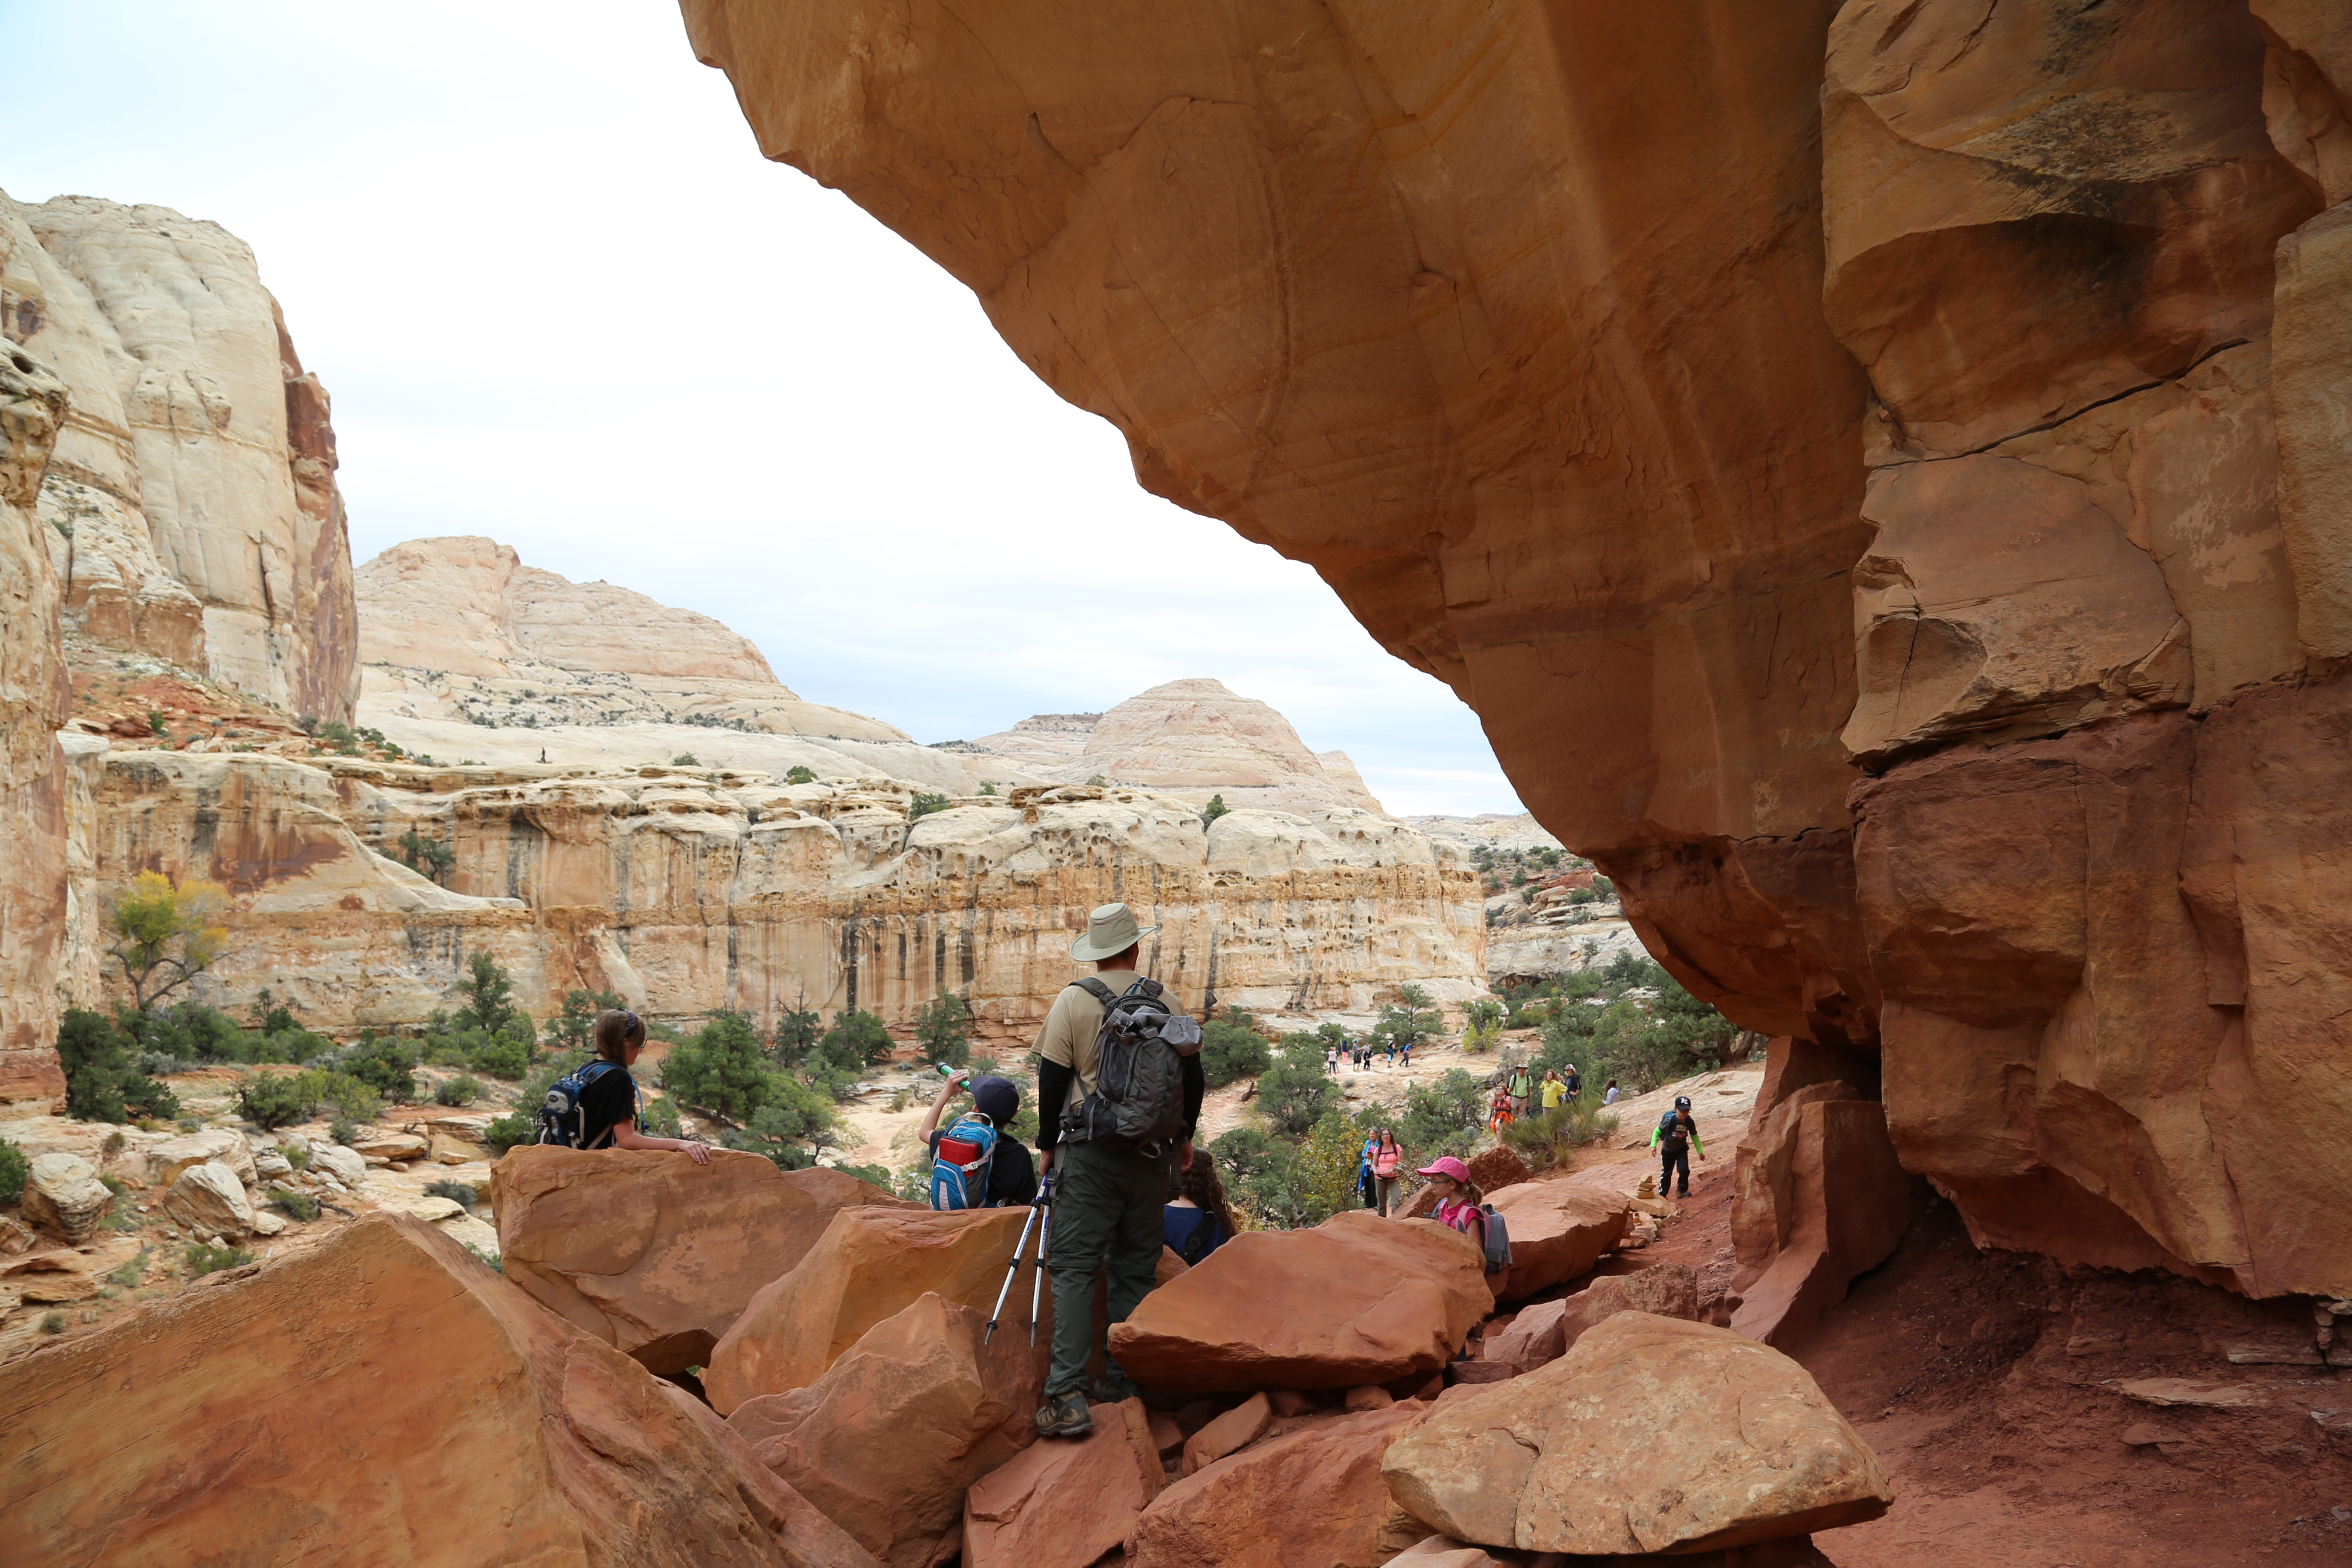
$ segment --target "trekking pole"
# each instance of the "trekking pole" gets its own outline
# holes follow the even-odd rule
[[[1047,1223],[1040,1227],[1037,1256],[1033,1281],[1032,1316],[1030,1321],[1030,1344],[1035,1346],[1041,1305],[1043,1279],[1046,1265],[1047,1237],[1050,1226],[1050,1212],[1053,1173],[1049,1169],[1045,1174],[1036,1205],[1039,1212],[1047,1215]]]
[[[988,1343],[1000,1320],[1003,1308],[1010,1291],[1033,1227],[1040,1212],[1037,1206],[1033,1205],[1021,1234],[983,1336],[983,1344]],[[1040,1246],[1042,1253],[1043,1240],[1041,1235]]]

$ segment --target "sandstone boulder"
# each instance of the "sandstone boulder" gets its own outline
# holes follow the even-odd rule
[[[1735,1226],[1745,1216],[1749,1231],[1734,1230],[1743,1264],[1769,1231],[1780,1240],[1760,1277],[1744,1286],[1731,1327],[1762,1342],[1777,1342],[1800,1333],[1844,1297],[1853,1279],[1891,1257],[1908,1226],[1917,1179],[1904,1171],[1887,1132],[1883,1105],[1842,1098],[1807,1101],[1804,1096],[1837,1086],[1820,1086],[1820,1090],[1801,1090],[1768,1118],[1763,1131],[1741,1143],[1742,1159],[1756,1143],[1758,1182],[1738,1188]]]
[[[1257,1440],[1273,1422],[1274,1411],[1266,1394],[1260,1393],[1211,1420],[1183,1444],[1181,1475],[1188,1476]]]
[[[958,1529],[969,1487],[1036,1439],[1033,1420],[1042,1400],[1042,1367],[1022,1336],[998,1335],[983,1345],[986,1312],[928,1293],[866,1333],[811,1385],[736,1406],[730,1422],[751,1444],[758,1458],[889,1568],[926,1568]]]
[[[29,1163],[22,1202],[22,1213],[32,1225],[72,1241],[80,1241],[97,1230],[111,1209],[113,1196],[87,1160],[68,1152],[57,1152],[35,1156]]]
[[[529,1145],[514,1149],[492,1167],[491,1196],[503,1265],[509,1279],[550,1308],[662,1373],[708,1363],[719,1339],[762,1288],[793,1269],[839,1209],[849,1206],[914,1207],[842,1173],[824,1168],[785,1172],[756,1154],[718,1150],[705,1167],[665,1151],[580,1151]]]
[[[363,1184],[367,1177],[367,1168],[364,1159],[352,1149],[339,1144],[321,1142],[310,1151],[310,1169],[331,1175],[344,1186],[355,1192]]]
[[[147,1147],[142,1153],[148,1184],[167,1190],[186,1168],[215,1161],[228,1167],[242,1183],[252,1184],[258,1176],[255,1155],[246,1139],[235,1131],[207,1128],[197,1132],[184,1134]]]
[[[1402,1517],[1381,1475],[1381,1455],[1430,1415],[1431,1405],[1410,1401],[1376,1411],[1319,1419],[1280,1436],[1264,1439],[1170,1486],[1137,1520],[1127,1547],[1130,1568],[1200,1568],[1205,1564],[1233,1564],[1239,1568],[1372,1568],[1426,1533],[1427,1527]]]
[[[1397,1497],[1412,1515],[1461,1541],[1527,1550],[1591,1553],[1682,1552],[1739,1546],[1861,1521],[1884,1514],[1894,1494],[1874,1457],[1794,1361],[1727,1330],[1625,1311],[1586,1332],[1565,1356],[1526,1376],[1443,1402],[1428,1423],[1390,1450],[1383,1469]]]
[[[1486,1342],[1484,1360],[1509,1365],[1516,1373],[1525,1373],[1560,1357],[1588,1330],[1622,1311],[1638,1311],[1686,1321],[1699,1318],[1696,1272],[1685,1264],[1659,1264],[1630,1274],[1601,1276],[1583,1290],[1559,1300],[1522,1309],[1505,1331]]]
[[[404,1131],[396,1132],[364,1135],[351,1146],[364,1161],[405,1162],[424,1159],[431,1152],[428,1140],[423,1135]]]
[[[1619,1242],[1627,1224],[1623,1199],[1580,1181],[1560,1179],[1528,1183],[1506,1189],[1490,1200],[1491,1206],[1507,1220],[1514,1261],[1505,1290],[1507,1299],[1522,1299],[1587,1272]]]
[[[283,1563],[320,1553],[357,1564],[471,1565],[484,1561],[487,1529],[500,1560],[538,1564],[866,1568],[860,1559],[784,1530],[771,1485],[747,1474],[638,1364],[553,1316],[420,1221],[395,1215],[369,1216],[284,1259],[227,1273],[0,1370],[0,1526],[10,1561],[170,1568],[192,1563]]]
[[[1165,1478],[1141,1402],[1132,1401],[1090,1406],[1097,1430],[1084,1441],[1037,1442],[975,1483],[967,1493],[963,1521],[963,1568],[1087,1568],[1118,1547],[1132,1530],[1137,1515],[1160,1492]]]
[[[293,1166],[281,1152],[273,1147],[253,1152],[253,1160],[257,1181],[282,1181],[292,1177]]]
[[[198,1236],[235,1237],[252,1231],[257,1215],[245,1189],[226,1165],[207,1163],[189,1166],[183,1170],[163,1199],[163,1214]]]
[[[1518,1154],[1507,1146],[1498,1144],[1473,1157],[1467,1163],[1473,1184],[1490,1198],[1496,1192],[1530,1181],[1533,1174]]]
[[[703,1380],[716,1408],[728,1415],[747,1400],[809,1386],[869,1330],[930,1292],[987,1313],[992,1307],[1027,1210],[994,1209],[940,1214],[908,1205],[840,1208],[796,1266],[759,1290],[712,1351]],[[1025,1268],[995,1342],[1030,1346],[1025,1321],[1030,1280]],[[1043,1294],[1036,1348],[1041,1355],[1051,1337],[1051,1285]]]
[[[1686,1554],[1580,1555],[1574,1559],[1575,1568],[1836,1568],[1808,1537],[1795,1537],[1745,1546]],[[1443,1535],[1431,1537],[1392,1558],[1383,1568],[1559,1568],[1560,1561],[1556,1555],[1471,1546]]]
[[[1217,1249],[1198,1267],[1150,1294],[1129,1320],[1109,1331],[1110,1350],[1127,1373],[1154,1391],[1209,1392],[1264,1389],[1339,1389],[1436,1371],[1448,1362],[1491,1305],[1477,1249],[1467,1238],[1433,1223],[1397,1224],[1352,1210],[1307,1231],[1244,1233]]]

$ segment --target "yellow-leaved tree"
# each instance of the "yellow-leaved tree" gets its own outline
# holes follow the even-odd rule
[[[230,904],[226,890],[215,882],[193,878],[175,886],[163,873],[141,872],[129,890],[114,900],[108,921],[114,939],[108,951],[122,966],[138,1010],[142,1013],[215,963],[226,950],[227,931],[220,921]]]

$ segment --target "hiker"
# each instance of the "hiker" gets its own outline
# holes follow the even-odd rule
[[[1412,1046],[1412,1040],[1409,1037],[1402,1041],[1399,1052],[1399,1059],[1402,1067],[1410,1069]]]
[[[1467,1167],[1459,1158],[1444,1155],[1417,1173],[1427,1177],[1439,1200],[1428,1217],[1466,1234],[1474,1228],[1483,1252],[1485,1238],[1485,1215],[1481,1205],[1483,1194],[1472,1182]]]
[[[1038,1182],[1028,1147],[1009,1131],[1019,1111],[1019,1088],[1002,1077],[987,1076],[975,1079],[961,1070],[945,1079],[919,1131],[919,1142],[934,1155],[929,1198],[934,1210],[1026,1205],[1035,1196]],[[959,1117],[943,1131],[940,1125],[946,1105],[969,1081],[974,1110]]]
[[[1391,1037],[1385,1041],[1386,1052],[1386,1069],[1391,1071],[1395,1068],[1397,1047],[1394,1037]]]
[[[1383,1219],[1389,1215],[1402,1172],[1402,1152],[1390,1130],[1383,1127],[1376,1130],[1368,1149],[1367,1156],[1371,1180],[1377,1194],[1377,1211]]]
[[[1501,1129],[1512,1121],[1511,1098],[1506,1086],[1498,1085],[1490,1102],[1488,1130],[1499,1132]]]
[[[1615,1104],[1622,1094],[1616,1080],[1612,1079],[1607,1082],[1603,1101],[1604,1106]]]
[[[1240,1231],[1240,1225],[1227,1200],[1212,1155],[1204,1151],[1195,1151],[1190,1164],[1181,1172],[1180,1193],[1164,1205],[1162,1242],[1189,1266],[1195,1266]]]
[[[1556,1110],[1567,1096],[1567,1088],[1556,1069],[1547,1069],[1540,1088],[1540,1101],[1542,1109],[1547,1114]]]
[[[579,1149],[614,1148],[682,1152],[699,1166],[709,1164],[709,1146],[696,1140],[647,1137],[641,1132],[641,1094],[629,1070],[647,1044],[645,1025],[632,1010],[606,1010],[598,1016],[592,1033],[597,1058],[558,1082],[551,1090],[549,1107],[541,1111],[540,1142],[569,1142]],[[559,1093],[568,1096],[571,1109],[558,1112],[554,1102]]]
[[[1664,1115],[1654,1131],[1650,1146],[1662,1152],[1662,1170],[1657,1194],[1662,1198],[1668,1196],[1677,1167],[1681,1173],[1679,1196],[1687,1197],[1690,1192],[1689,1153],[1695,1149],[1703,1162],[1706,1158],[1698,1136],[1690,1098],[1678,1095],[1671,1110]]]
[[[1578,1068],[1571,1062],[1568,1067],[1564,1082],[1567,1098],[1570,1100],[1580,1100],[1581,1079]]]
[[[1094,1431],[1087,1399],[1112,1404],[1140,1393],[1117,1366],[1093,1323],[1093,1301],[1098,1279],[1107,1281],[1108,1324],[1124,1321],[1153,1287],[1164,1235],[1163,1209],[1176,1173],[1189,1166],[1205,1084],[1197,1052],[1198,1028],[1157,983],[1137,973],[1140,940],[1159,927],[1140,927],[1126,902],[1097,906],[1070,952],[1074,961],[1094,963],[1096,973],[1061,990],[1037,1037],[1041,1160],[1054,1184],[1048,1247],[1055,1312],[1051,1366],[1035,1426],[1045,1437],[1082,1438]],[[1122,1016],[1143,1016],[1166,1008],[1170,1036],[1191,1033],[1191,1051],[1177,1047],[1181,1069],[1161,1079],[1162,1098],[1155,1109],[1168,1132],[1143,1141],[1095,1131],[1124,1103],[1106,1100],[1098,1082],[1108,996]],[[1105,1376],[1089,1385],[1086,1365],[1097,1350],[1106,1353]]]
[[[1533,1084],[1531,1076],[1524,1064],[1513,1062],[1507,1080],[1507,1086],[1512,1102],[1511,1110],[1515,1117],[1524,1117],[1528,1110]]]

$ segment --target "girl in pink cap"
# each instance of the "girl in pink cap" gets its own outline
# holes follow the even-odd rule
[[[1481,1205],[1483,1194],[1472,1182],[1466,1165],[1457,1158],[1450,1155],[1438,1158],[1431,1166],[1421,1168],[1418,1173],[1427,1177],[1439,1203],[1428,1217],[1467,1234],[1475,1224],[1477,1240],[1483,1252],[1485,1245],[1485,1220]]]

